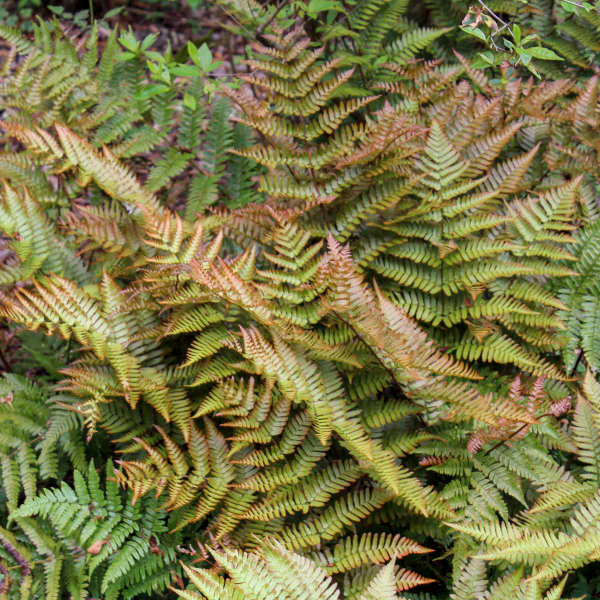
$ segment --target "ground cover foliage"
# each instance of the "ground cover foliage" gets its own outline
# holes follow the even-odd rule
[[[595,567],[600,556],[600,338],[598,320],[598,76],[587,67],[596,49],[590,38],[565,29],[565,22],[593,29],[596,12],[569,12],[562,3],[488,3],[494,13],[530,34],[546,16],[558,40],[575,40],[586,61],[577,61],[549,35],[543,40],[566,60],[559,73],[546,58],[524,65],[499,51],[484,71],[476,37],[458,28],[470,7],[455,1],[457,24],[432,1],[423,12],[404,0],[366,0],[352,4],[264,4],[223,1],[224,30],[248,49],[246,59],[221,57],[205,42],[180,49],[153,50],[154,37],[141,39],[96,25],[80,30],[56,20],[36,23],[32,34],[1,25],[6,46],[1,81],[0,317],[3,321],[0,392],[0,599],[183,598],[190,600],[444,599],[461,600],[595,598],[600,589]]]

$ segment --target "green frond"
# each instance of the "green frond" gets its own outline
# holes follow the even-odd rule
[[[380,564],[386,562],[395,557],[399,559],[409,554],[430,552],[430,550],[421,546],[415,542],[399,536],[370,534],[341,539],[333,549],[322,554],[315,555],[313,559],[322,564],[329,574],[344,572],[372,563]]]
[[[415,29],[403,34],[388,45],[384,46],[384,52],[395,63],[402,64],[413,58],[422,50],[428,47],[436,40],[451,30],[451,28],[442,28],[440,29],[426,28]]]

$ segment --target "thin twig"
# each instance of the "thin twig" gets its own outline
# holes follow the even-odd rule
[[[573,0],[562,0],[566,3],[570,4],[579,8],[582,8],[587,10],[585,6],[582,4]]]
[[[487,6],[483,0],[478,0],[480,5],[505,27],[508,27],[508,23],[503,20],[503,19]]]
[[[242,28],[248,35],[250,39],[254,36],[253,35],[251,31],[249,31],[241,21],[223,5],[220,5],[221,8],[225,13],[228,16]]]
[[[504,21],[501,17],[488,7],[483,0],[478,0],[481,6],[495,19],[499,22],[502,26],[492,33],[490,37],[491,42],[494,48],[497,50],[499,49],[495,42],[494,38],[501,32],[505,29],[509,28],[509,23]]]
[[[227,36],[227,44],[226,49],[228,57],[228,60],[230,63],[233,75],[233,76],[237,78],[237,73],[235,64],[233,44],[233,37],[231,34]]]
[[[257,29],[256,33],[256,37],[260,36],[264,33],[266,29],[275,19],[281,10],[289,3],[288,0],[283,0],[278,6],[270,17]]]

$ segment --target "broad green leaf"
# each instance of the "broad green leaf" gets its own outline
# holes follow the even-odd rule
[[[515,42],[516,46],[520,45],[521,35],[521,30],[520,28],[516,23],[513,27],[513,35]]]
[[[193,95],[186,93],[184,95],[183,102],[184,106],[192,110],[195,110],[197,105],[196,99]]]
[[[136,94],[136,98],[140,100],[146,99],[165,92],[170,89],[168,85],[162,84],[153,84],[143,88]]]
[[[144,39],[141,44],[141,48],[143,52],[145,50],[149,47],[155,42],[157,38],[156,34],[152,33],[152,34],[147,35]]]
[[[117,7],[110,10],[106,13],[105,14],[103,18],[108,19],[116,16],[122,12],[127,7],[123,6],[119,6],[121,7]]]
[[[139,47],[139,43],[135,36],[131,31],[127,31],[122,34],[119,38],[119,42],[128,50],[135,53]]]
[[[195,65],[175,65],[169,67],[170,73],[176,76],[189,77],[196,77],[202,75],[202,70]]]
[[[528,55],[541,60],[557,60],[562,61],[565,60],[553,51],[547,48],[541,47],[529,47],[525,49]]]
[[[464,32],[469,34],[480,39],[486,43],[487,39],[485,33],[480,29],[476,27],[475,28],[471,27],[461,27],[461,28]]]
[[[340,2],[333,0],[311,0],[308,6],[307,11],[311,16],[323,12],[332,10],[338,12],[342,12],[344,9]]]

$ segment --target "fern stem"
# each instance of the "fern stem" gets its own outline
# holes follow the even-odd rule
[[[70,355],[71,351],[72,337],[70,337],[68,341],[66,350],[65,355],[65,360],[67,364],[70,362]]]
[[[2,369],[7,372],[10,370],[10,366],[2,348],[0,346],[0,361],[1,361],[3,365]]]
[[[369,350],[376,360],[389,375],[393,382],[394,386],[401,395],[412,404],[416,406],[420,406],[415,401],[405,395],[401,386],[392,370],[387,366],[385,364],[361,335],[356,330],[351,323],[350,323],[340,315],[337,311],[332,311],[336,316],[353,331],[356,336]],[[415,416],[417,416],[422,425],[425,425],[424,419],[420,413]]]
[[[445,258],[441,257],[440,264],[440,278],[442,291],[441,298],[441,312],[445,319],[445,294],[443,289],[444,287],[444,259]],[[444,231],[443,210],[442,214],[441,235],[442,243],[444,242]]]
[[[584,354],[582,349],[580,349],[579,352],[578,356],[575,362],[571,372],[570,375],[572,377],[574,376],[577,369],[582,358],[583,358],[583,354]]]
[[[512,433],[505,439],[500,440],[500,441],[487,451],[485,452],[484,456],[488,456],[492,452],[509,441],[514,438],[526,428],[531,427],[532,423],[525,423],[520,426],[517,430]],[[551,412],[545,413],[539,417],[540,419],[546,417],[550,416],[554,416]]]

